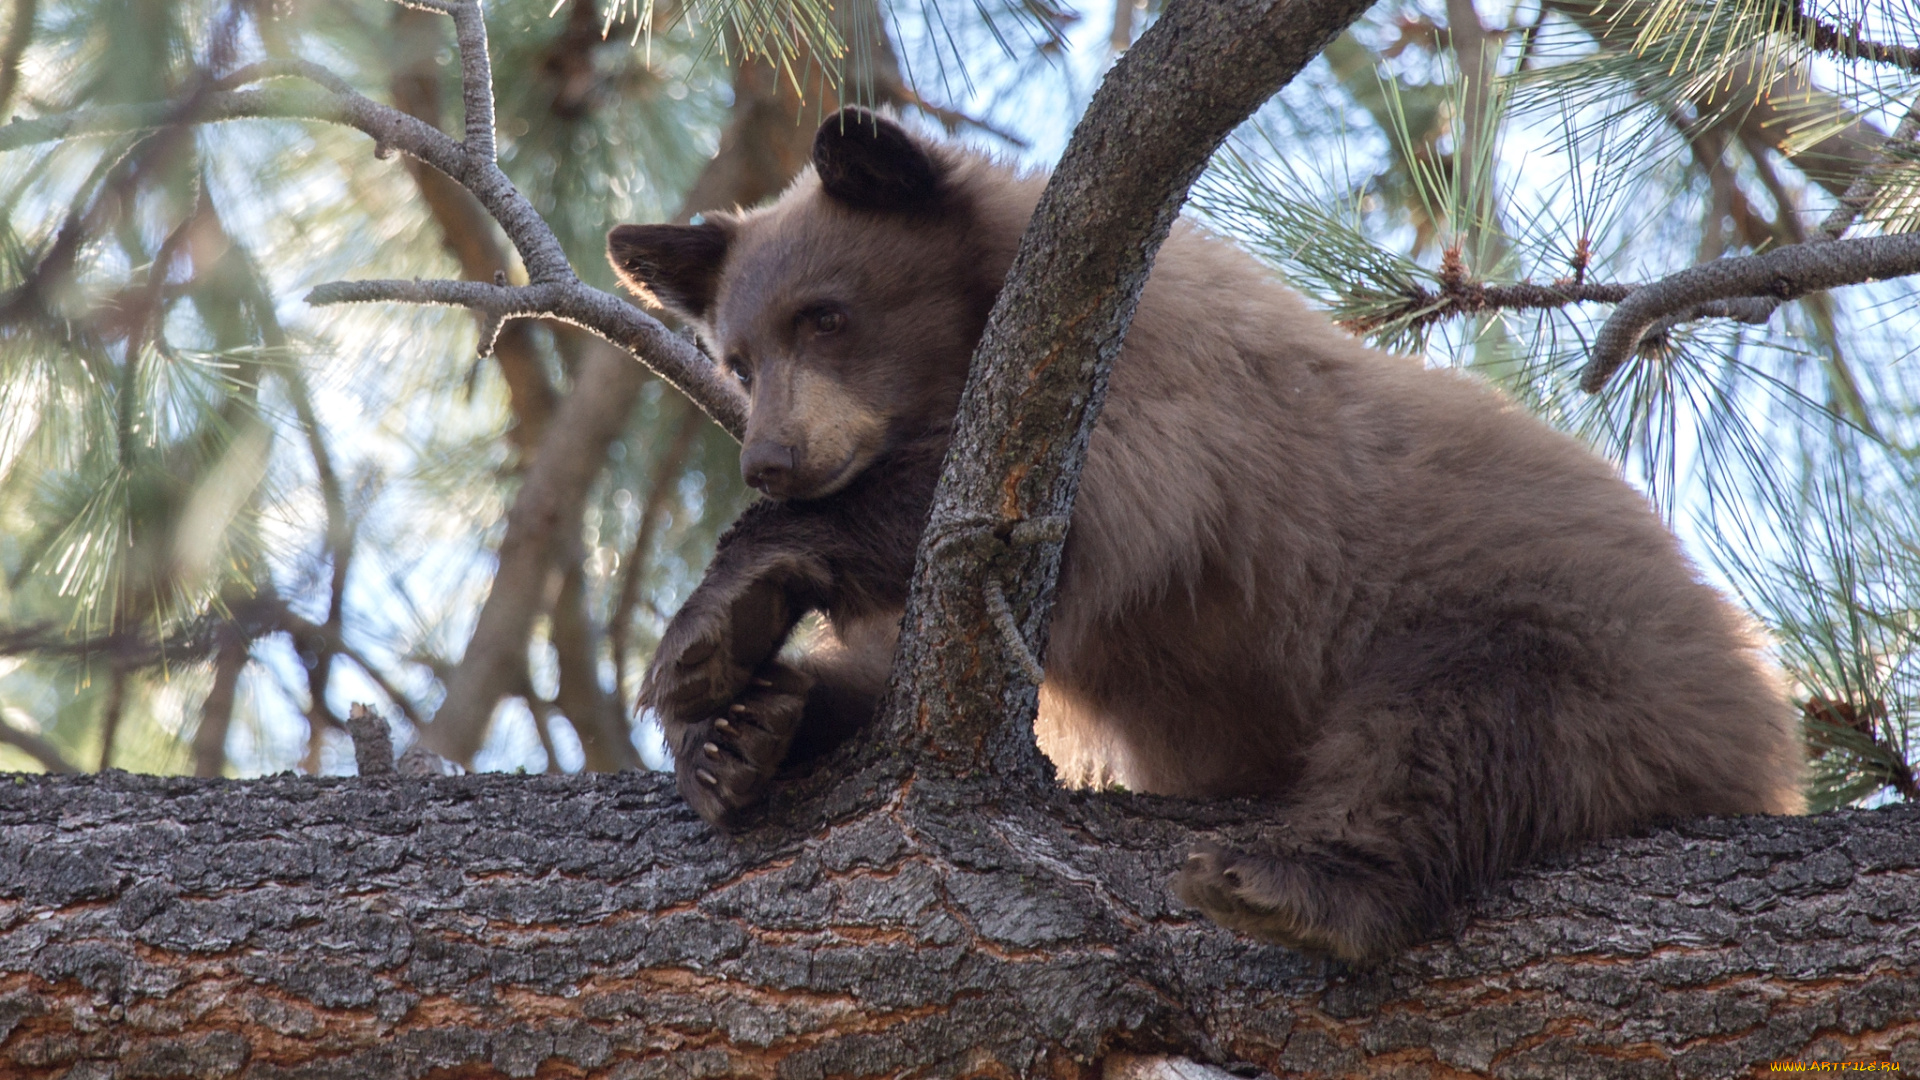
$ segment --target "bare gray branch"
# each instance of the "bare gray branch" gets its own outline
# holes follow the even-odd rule
[[[394,301],[418,304],[466,307],[500,317],[550,317],[582,327],[634,354],[664,379],[682,391],[724,429],[738,438],[745,429],[746,398],[731,379],[723,375],[694,345],[626,301],[574,279],[523,286],[503,286],[485,282],[417,279],[411,281],[377,280],[326,283],[311,289],[306,302],[319,306],[341,303]]]
[[[1720,308],[1700,308],[1704,305],[1743,300],[1771,306],[1820,290],[1920,273],[1920,233],[1889,236],[1817,241],[1780,248],[1763,254],[1724,259],[1686,269],[1636,291],[1617,307],[1597,335],[1589,362],[1581,376],[1581,388],[1596,394],[1632,355],[1650,329],[1668,316],[1699,317],[1710,314],[1739,317],[1759,312],[1754,303]]]
[[[580,326],[635,354],[737,437],[744,427],[745,398],[699,351],[633,305],[579,282],[550,228],[496,164],[493,154],[491,83],[483,17],[475,0],[405,0],[407,6],[454,15],[462,47],[463,92],[467,105],[467,142],[459,143],[418,118],[360,95],[323,67],[300,61],[272,61],[247,67],[230,79],[300,77],[324,87],[272,86],[206,93],[183,118],[176,103],[107,107],[9,123],[0,129],[0,151],[82,135],[141,131],[185,122],[204,123],[253,118],[318,120],[354,127],[372,137],[379,149],[405,152],[467,187],[501,226],[523,261],[534,287],[561,286],[549,293],[507,293],[507,287],[472,282],[420,283],[375,282],[322,285],[309,296],[314,304],[380,300],[460,305],[499,315],[551,316]],[[542,308],[530,296],[550,300],[554,307]]]

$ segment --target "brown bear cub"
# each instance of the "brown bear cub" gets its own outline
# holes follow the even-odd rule
[[[1174,883],[1180,896],[1223,924],[1272,941],[1353,961],[1373,961],[1442,926],[1450,909],[1523,860],[1669,817],[1801,810],[1798,739],[1782,687],[1750,623],[1700,580],[1656,515],[1608,464],[1471,378],[1372,350],[1343,334],[1239,250],[1181,221],[1160,253],[1110,382],[1070,526],[1037,725],[1039,742],[1067,782],[1199,798],[1258,795],[1285,807],[1258,851],[1201,847]],[[773,204],[688,226],[622,225],[608,237],[612,264],[637,293],[686,317],[752,396],[740,467],[765,495],[724,536],[704,579],[668,627],[644,682],[644,702],[662,716],[685,798],[714,824],[759,800],[784,761],[838,743],[871,717],[889,666],[913,562],[968,363],[1043,182],[854,109],[820,128],[810,170]],[[822,611],[832,632],[794,665],[775,659],[797,620]]]

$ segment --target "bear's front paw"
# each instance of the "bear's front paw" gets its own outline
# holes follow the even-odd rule
[[[674,752],[677,787],[691,807],[715,827],[727,827],[738,812],[759,802],[786,756],[802,718],[812,677],[778,662],[765,664],[739,697],[714,711],[714,715],[690,724],[667,718],[666,729]]]
[[[710,574],[668,625],[642,682],[641,703],[658,711],[665,721],[693,723],[713,715],[741,697],[755,671],[772,662],[792,626],[787,598],[778,579]]]
[[[735,661],[731,647],[731,628],[724,607],[695,612],[690,603],[669,625],[644,676],[640,697],[642,704],[658,711],[666,721],[690,721],[712,714],[734,700],[748,680],[748,672]]]

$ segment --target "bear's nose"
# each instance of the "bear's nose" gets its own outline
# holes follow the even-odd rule
[[[794,449],[788,445],[767,441],[756,441],[744,447],[741,458],[742,475],[747,484],[770,495],[779,495],[791,477],[795,463]]]

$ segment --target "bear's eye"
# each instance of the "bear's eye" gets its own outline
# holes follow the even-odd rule
[[[744,389],[751,389],[752,381],[752,374],[742,358],[736,356],[728,359],[727,364],[741,384]]]
[[[815,332],[824,335],[837,333],[845,327],[847,319],[844,313],[836,309],[827,308],[811,311],[808,316]]]

